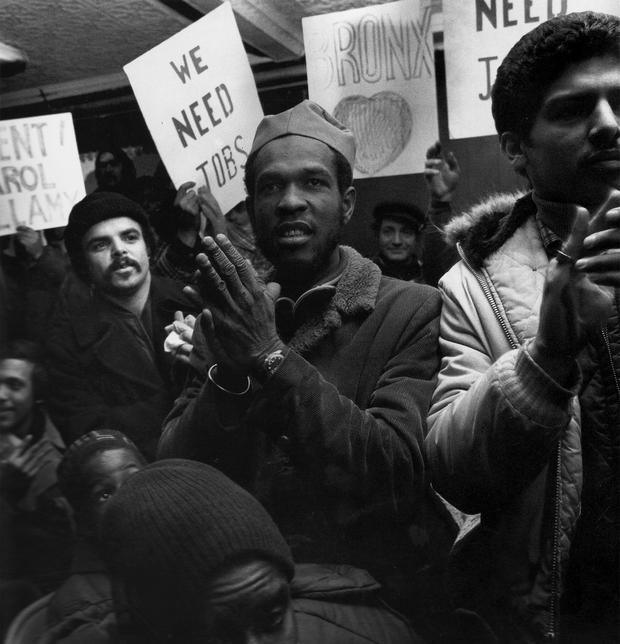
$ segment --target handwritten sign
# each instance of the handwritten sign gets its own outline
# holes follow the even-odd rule
[[[391,3],[310,17],[302,19],[306,56],[309,96],[351,129],[356,137],[357,149],[354,177],[361,178],[404,174],[424,171],[425,150],[438,138],[438,126],[430,6],[421,9],[419,0],[402,0]]]
[[[206,185],[216,197],[225,213],[245,197],[243,180],[245,164],[257,126],[263,115],[250,65],[229,2],[224,4],[124,67],[159,153],[176,188],[186,181],[195,181],[198,186]]]
[[[37,230],[65,226],[72,206],[84,196],[85,192],[71,113],[61,113],[52,115],[0,121],[0,235],[13,234],[18,225],[25,225]]]
[[[443,2],[445,58],[450,138],[476,137],[496,134],[491,112],[490,92],[499,66],[511,47],[525,34],[541,23],[555,16],[572,12],[590,10],[618,15],[620,6],[617,0],[469,0],[465,2]]]

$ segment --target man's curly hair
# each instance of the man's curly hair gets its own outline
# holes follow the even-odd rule
[[[580,12],[558,16],[545,22],[526,34],[513,46],[500,65],[492,91],[492,111],[498,135],[510,130],[527,139],[548,88],[564,71],[569,65],[593,58],[611,55],[620,59],[620,19],[616,16],[592,12]]]

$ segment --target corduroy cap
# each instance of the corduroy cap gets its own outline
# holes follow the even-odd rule
[[[258,126],[252,146],[250,155],[255,153],[272,140],[289,135],[297,135],[312,138],[322,142],[339,152],[346,158],[350,166],[354,168],[355,154],[355,141],[353,133],[318,104],[309,100],[305,100],[292,108],[275,115],[265,116]]]
[[[84,264],[82,244],[83,237],[92,226],[106,220],[121,217],[128,217],[140,225],[148,245],[152,237],[147,214],[138,203],[119,193],[101,191],[89,194],[74,205],[70,213],[64,235],[65,246],[73,267],[77,274],[83,279],[87,279],[87,272]]]
[[[107,562],[114,575],[135,590],[156,587],[162,596],[199,596],[212,574],[234,558],[256,554],[278,563],[290,579],[293,575],[293,562],[289,547],[266,510],[254,497],[216,469],[203,463],[180,459],[156,461],[133,475],[108,503],[104,513],[101,534]]]

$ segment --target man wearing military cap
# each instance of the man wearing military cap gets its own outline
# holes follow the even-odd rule
[[[356,146],[352,133],[315,103],[304,101],[288,111],[264,118],[258,127],[246,168],[247,203],[260,249],[276,268],[271,282],[264,284],[223,235],[204,239],[205,252],[197,257],[204,308],[194,336],[194,359],[200,368],[166,420],[160,443],[159,455],[197,458],[214,465],[252,491],[265,504],[292,547],[297,561],[342,562],[365,568],[395,591],[392,596],[408,609],[405,585],[419,567],[428,562],[430,540],[424,519],[427,493],[421,447],[425,431],[425,419],[438,365],[436,341],[439,301],[437,292],[429,287],[383,277],[377,265],[339,242],[343,228],[353,214],[356,193],[351,181]],[[408,535],[411,523],[415,523],[416,548]]]

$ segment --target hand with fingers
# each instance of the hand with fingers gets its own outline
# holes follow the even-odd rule
[[[42,237],[42,233],[27,226],[21,225],[16,228],[16,240],[23,246],[30,258],[36,260],[40,258],[43,252],[44,248]]]
[[[26,492],[31,482],[48,462],[54,451],[52,444],[45,438],[32,445],[32,436],[28,436],[20,447],[14,450],[9,457],[2,461],[2,483],[3,493],[10,494],[18,498]]]
[[[216,199],[206,186],[202,186],[198,191],[198,199],[201,213],[210,226],[210,232],[213,237],[219,234],[226,235],[227,231],[227,222],[225,216],[220,207]]]
[[[531,357],[553,378],[561,384],[566,383],[572,373],[574,360],[584,346],[588,331],[595,329],[607,320],[610,314],[613,301],[613,287],[620,287],[620,208],[605,209],[591,217],[586,209],[577,206],[574,224],[568,239],[549,266],[542,299],[538,332],[530,348]],[[597,232],[591,232],[593,226],[597,227],[602,224],[596,217],[602,218],[607,229]]]
[[[260,359],[271,352],[285,347],[276,332],[275,317],[275,302],[280,292],[280,286],[275,283],[266,284],[260,279],[250,263],[245,260],[223,234],[215,238],[207,237],[203,241],[204,251],[196,259],[200,275],[199,284],[204,301],[207,305],[202,314],[203,327],[207,341],[221,370],[230,375],[248,375]]]
[[[173,206],[182,210],[186,213],[194,216],[197,222],[200,210],[200,206],[198,196],[194,188],[196,184],[192,181],[189,181],[182,184],[177,191]]]
[[[193,334],[196,317],[190,314],[184,315],[182,311],[175,311],[173,322],[165,327],[165,330],[168,335],[164,345],[174,356],[174,358],[184,364],[189,364],[190,355],[193,348]]]
[[[456,158],[452,152],[448,152],[444,157],[441,144],[437,141],[427,150],[424,174],[427,185],[431,194],[431,198],[438,201],[451,201],[458,186],[460,178],[460,167]]]

